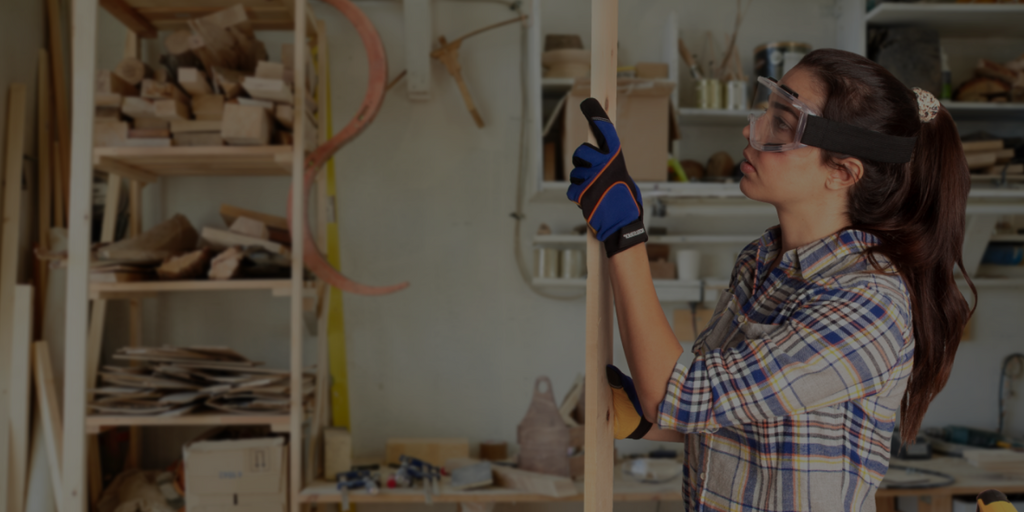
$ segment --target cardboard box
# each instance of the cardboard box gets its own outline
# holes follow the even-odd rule
[[[184,468],[187,512],[286,512],[288,508],[288,449],[284,437],[261,437],[249,439],[227,440],[204,440],[191,443],[184,448]]]
[[[669,81],[630,79],[619,79],[618,84],[616,126],[629,172],[635,181],[664,182],[668,179],[667,165],[670,143],[670,126],[673,122],[673,113],[671,108],[670,97],[675,84]],[[563,160],[565,169],[572,169],[572,155],[576,147],[588,139],[589,127],[579,108],[580,103],[590,95],[589,81],[577,80],[568,97],[566,105],[563,141]]]

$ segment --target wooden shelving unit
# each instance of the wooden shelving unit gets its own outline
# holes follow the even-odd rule
[[[1021,37],[1021,28],[1024,24],[1024,5],[1016,4],[951,3],[906,3],[886,2],[880,4],[867,13],[865,20],[868,25],[883,26],[911,25],[936,30],[943,36],[964,37]]]
[[[140,148],[136,147],[92,147],[92,138],[98,8],[102,6],[139,38],[155,38],[160,30],[185,28],[187,20],[242,3],[255,30],[292,30],[295,62],[306,62],[307,46],[319,44],[324,49],[324,37],[303,0],[79,0],[73,3],[73,94],[70,207],[69,222],[65,386],[64,391],[62,489],[59,508],[65,512],[88,511],[87,498],[103,488],[89,455],[87,435],[118,427],[252,425],[268,425],[276,432],[289,432],[289,510],[298,512],[303,479],[307,414],[303,399],[303,302],[310,293],[304,278],[303,245],[299,239],[291,248],[291,279],[159,281],[100,283],[89,282],[93,171],[108,173],[108,203],[116,204],[122,181],[130,188],[132,223],[137,230],[141,187],[147,183],[183,176],[290,176],[292,190],[303,190],[304,157],[309,148],[304,147],[304,123],[295,123],[293,146]],[[131,344],[141,344],[141,300],[164,293],[207,293],[229,291],[269,291],[274,297],[289,297],[289,338],[290,414],[239,415],[213,412],[191,413],[179,416],[144,416],[87,414],[88,390],[94,387],[103,335],[103,321],[108,300],[127,300],[130,304]],[[307,73],[299,72],[294,75],[294,110],[305,113]],[[307,203],[301,194],[292,198],[292,231],[300,234]],[[319,101],[320,126],[326,126],[325,95]],[[324,416],[307,430],[315,439]],[[104,233],[109,241],[113,231],[113,221],[105,222]],[[319,365],[318,376],[326,375],[326,365]],[[105,219],[117,217],[109,207]],[[317,76],[326,76],[321,68]]]

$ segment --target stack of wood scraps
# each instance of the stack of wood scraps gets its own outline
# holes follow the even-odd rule
[[[260,362],[252,361],[226,347],[122,347],[113,356],[115,360],[131,361],[132,366],[105,365],[99,374],[102,385],[92,391],[95,396],[90,404],[91,411],[102,414],[177,416],[206,409],[235,414],[287,414],[290,406],[289,371],[264,368]],[[303,401],[309,401],[315,389],[315,374],[303,374]]]
[[[229,229],[206,227],[197,232],[186,217],[179,214],[137,236],[96,248],[90,276],[92,282],[123,282],[153,279],[176,280],[187,279],[286,278],[290,276],[291,255],[287,221],[283,218],[224,205],[221,210]]]
[[[190,30],[180,30],[169,35],[164,42],[165,53],[158,64],[152,66],[135,57],[125,57],[114,70],[103,70],[98,73],[95,99],[96,113],[94,146],[135,146],[152,147],[291,144],[295,116],[292,112],[294,68],[291,45],[284,45],[281,62],[269,62],[264,44],[256,38],[243,6],[239,4],[187,22]],[[304,119],[307,150],[315,149],[318,140],[315,116],[316,101],[308,101]],[[305,65],[308,73],[314,73],[309,56]],[[314,76],[307,83],[313,88],[317,82]],[[307,97],[312,97],[314,90],[306,90]]]
[[[972,174],[991,176],[995,175],[1024,176],[1024,165],[1016,155],[1016,146],[1020,145],[1020,139],[1007,139],[993,138],[985,140],[966,140],[962,142],[963,149],[967,162]]]
[[[1012,102],[1019,103],[1024,102],[1024,54],[1016,59],[1002,64],[986,59],[980,59],[975,69],[973,77],[960,85],[954,95],[955,101],[970,102]]]

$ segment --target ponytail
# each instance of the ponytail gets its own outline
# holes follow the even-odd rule
[[[914,440],[930,403],[947,382],[963,330],[973,311],[955,283],[954,267],[959,267],[975,297],[977,292],[963,266],[962,252],[966,219],[966,203],[970,188],[969,172],[955,123],[947,110],[941,106],[934,119],[924,123],[919,119],[916,95],[886,70],[864,57],[837,50],[817,50],[804,57],[799,67],[810,70],[824,87],[826,100],[823,112],[825,118],[896,136],[918,138],[912,160],[904,164],[885,163],[862,159],[864,174],[850,190],[847,213],[852,227],[875,235],[880,243],[869,250],[869,257],[877,265],[874,255],[879,253],[892,263],[909,288],[915,343],[913,368],[901,405],[901,439],[906,444]],[[845,156],[823,150],[824,163],[834,165]]]

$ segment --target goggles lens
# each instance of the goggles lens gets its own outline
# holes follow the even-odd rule
[[[749,140],[752,147],[760,151],[775,152],[799,148],[806,146],[800,142],[806,125],[807,115],[816,115],[810,108],[785,89],[766,77],[758,77],[759,86],[767,87],[770,91],[767,108],[764,112],[750,114],[749,119],[750,123]]]

